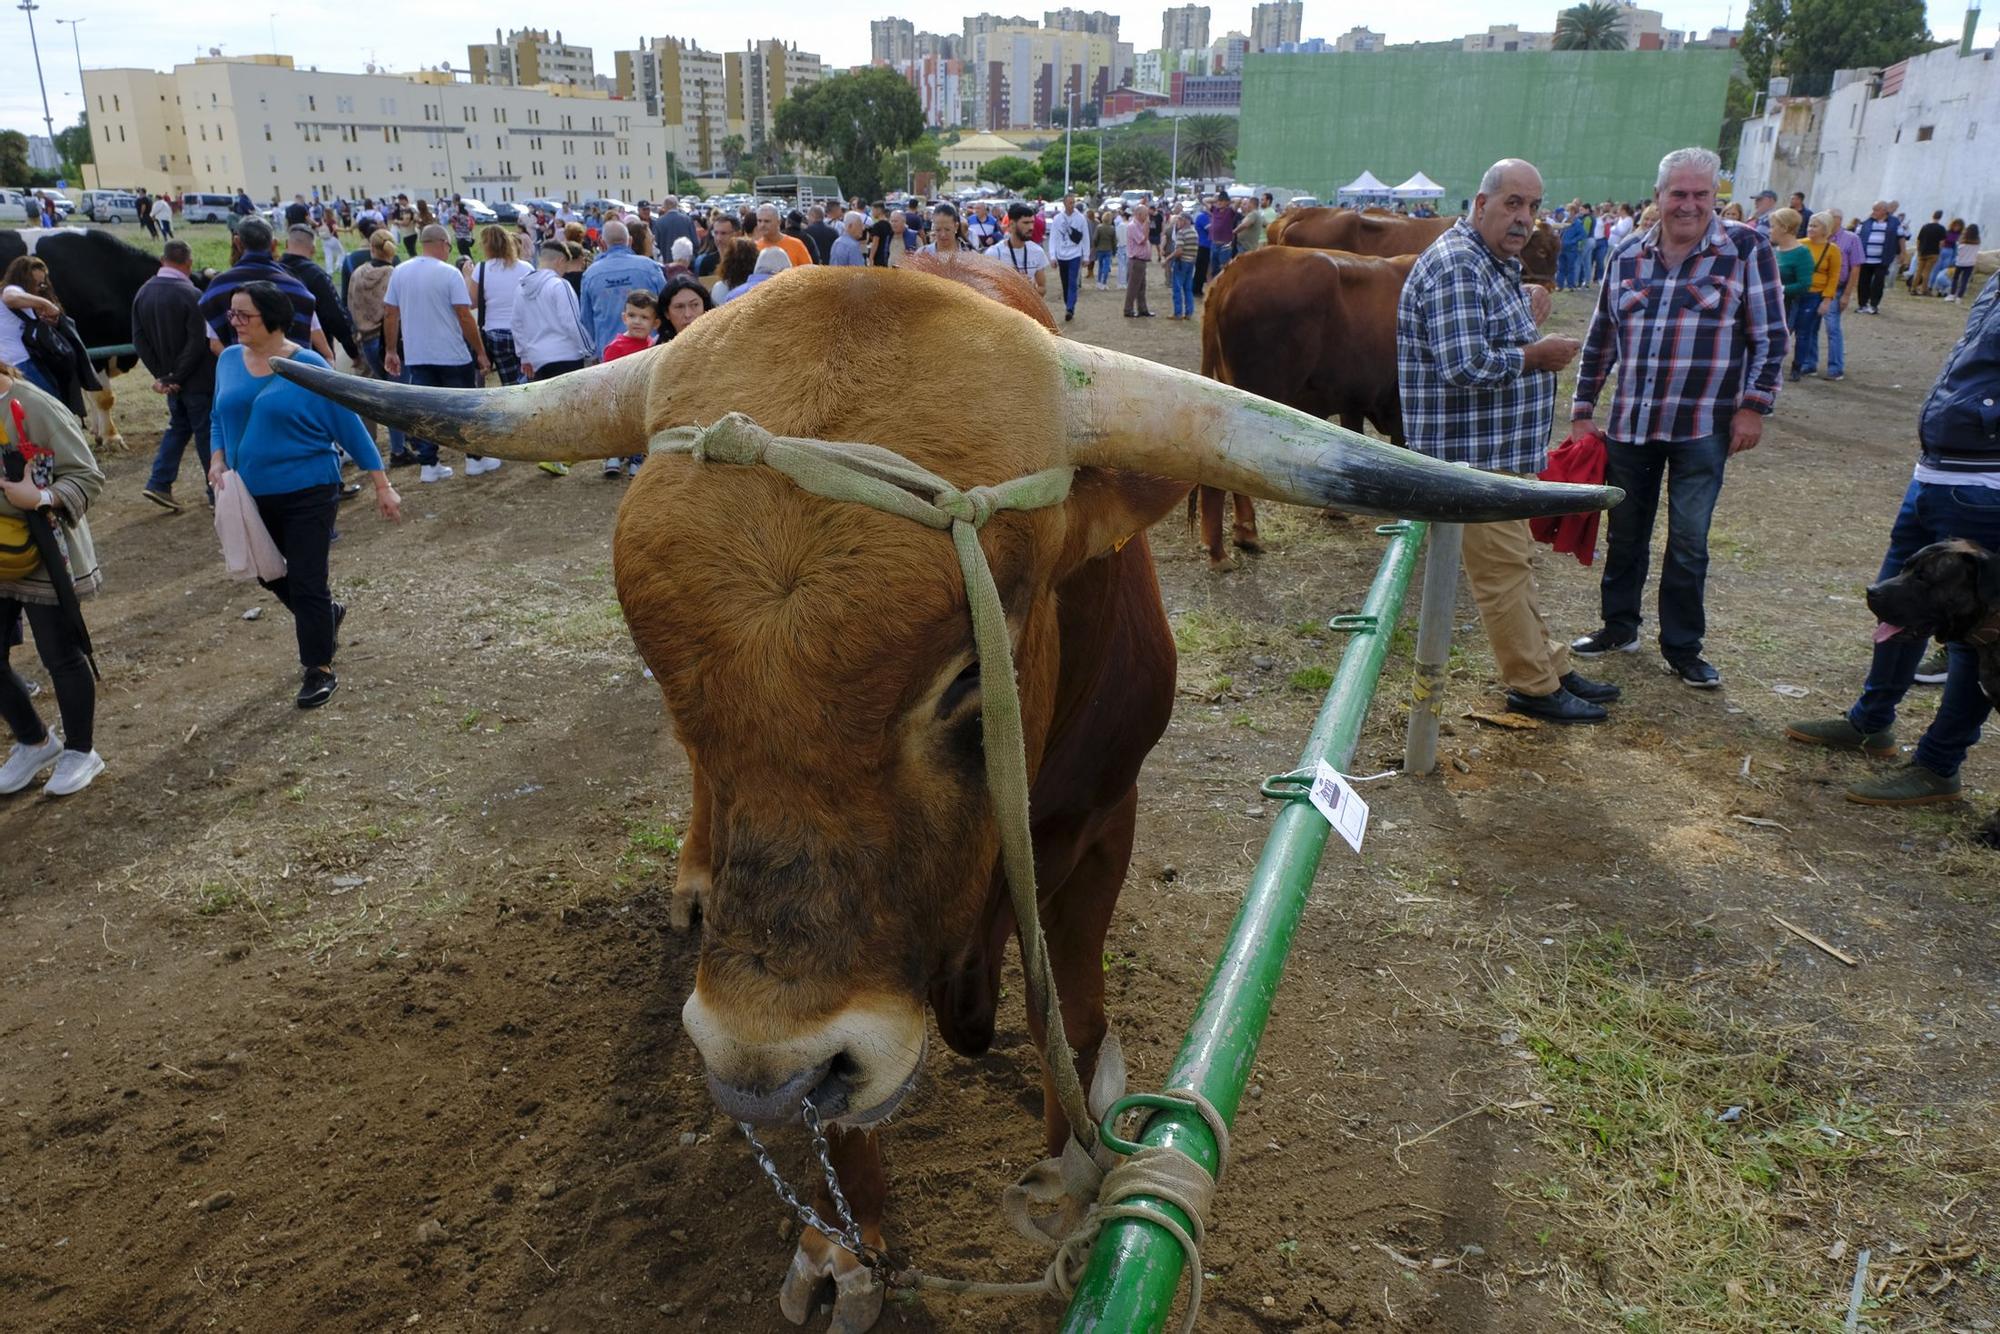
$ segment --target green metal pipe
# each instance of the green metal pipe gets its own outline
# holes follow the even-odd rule
[[[136,347],[131,344],[121,344],[86,349],[87,355],[92,362],[108,360],[117,357],[137,357]]]
[[[1284,802],[1267,839],[1231,932],[1164,1087],[1199,1091],[1231,1125],[1251,1071],[1296,928],[1311,889],[1331,826],[1303,799]],[[1424,539],[1425,524],[1407,521],[1378,529],[1393,536],[1358,616],[1334,618],[1330,625],[1353,633],[1301,757],[1300,769],[1310,771],[1321,758],[1345,773],[1355,750]],[[1144,1220],[1117,1219],[1101,1232],[1060,1328],[1067,1334],[1121,1334],[1162,1328],[1175,1301],[1186,1257],[1165,1229]],[[1206,1125],[1192,1112],[1160,1111],[1146,1125],[1139,1143],[1176,1146],[1213,1173],[1219,1151]],[[1186,1227],[1189,1221],[1176,1209],[1149,1196],[1130,1202],[1154,1208]]]

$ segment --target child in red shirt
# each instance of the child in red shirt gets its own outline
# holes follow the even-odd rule
[[[644,289],[635,289],[629,293],[622,314],[626,332],[616,337],[603,348],[600,361],[607,362],[648,349],[655,344],[660,326],[660,314],[656,298]],[[644,454],[636,454],[623,461],[623,477],[634,477],[644,461]],[[616,457],[605,459],[603,474],[606,479],[615,479],[621,476],[621,461]]]

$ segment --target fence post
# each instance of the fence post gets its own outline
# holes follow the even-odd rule
[[[1462,545],[1462,525],[1435,523],[1430,526],[1424,570],[1415,655],[1415,673],[1405,746],[1403,772],[1413,775],[1429,774],[1437,765],[1437,744],[1455,611],[1457,585]]]

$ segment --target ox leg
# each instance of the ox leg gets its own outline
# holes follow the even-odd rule
[[[112,416],[112,410],[115,404],[115,392],[107,384],[103,388],[83,394],[89,428],[98,446],[123,446],[122,436]]]
[[[1200,529],[1200,543],[1207,556],[1211,570],[1225,570],[1234,568],[1234,561],[1225,552],[1222,534],[1222,522],[1225,494],[1217,488],[1202,486],[1197,488]]]
[[[1084,852],[1072,873],[1042,910],[1042,921],[1059,993],[1066,1037],[1077,1054],[1078,1075],[1084,1090],[1090,1089],[1107,1026],[1104,1003],[1103,947],[1128,865],[1134,839],[1137,799],[1136,786],[1128,790],[1110,816],[1104,833]],[[1069,1136],[1069,1123],[1058,1102],[1052,1077],[1044,1070],[1045,1139],[1048,1156],[1058,1156]],[[1030,1030],[1040,1050],[1046,1028],[1036,1011],[1029,1007]]]
[[[712,798],[699,766],[690,755],[691,769],[692,809],[685,838],[678,853],[676,879],[669,903],[670,925],[677,930],[688,930],[710,884],[711,874],[710,829]]]
[[[1234,515],[1232,539],[1234,547],[1249,553],[1258,554],[1263,550],[1257,528],[1256,515],[1253,499],[1248,495],[1231,493]]]
[[[834,1306],[828,1334],[864,1334],[878,1322],[885,1288],[856,1256],[818,1230],[805,1227],[780,1293],[781,1312],[795,1325],[806,1321],[824,1284],[830,1279],[834,1289]],[[878,1136],[873,1130],[849,1130],[833,1126],[827,1128],[830,1157],[864,1242],[879,1249],[884,1246],[882,1227],[887,1192]],[[819,1189],[817,1206],[823,1217],[833,1217],[831,1196],[823,1185]]]

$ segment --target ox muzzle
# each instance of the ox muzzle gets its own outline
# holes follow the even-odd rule
[[[698,986],[683,1008],[683,1026],[704,1060],[710,1093],[718,1108],[733,1119],[761,1127],[797,1121],[803,1101],[810,1099],[822,1119],[851,1127],[867,1127],[884,1121],[900,1107],[916,1083],[926,1048],[926,1020],[922,1005],[884,998],[853,1003],[825,1019],[781,1027],[763,1007],[733,1008],[712,1002]]]

